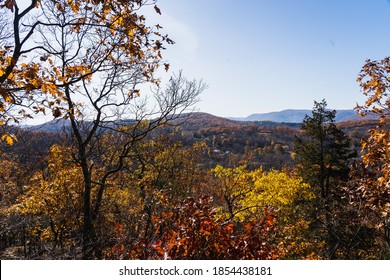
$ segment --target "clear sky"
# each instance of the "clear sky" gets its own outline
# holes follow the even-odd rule
[[[202,78],[210,85],[201,97],[202,101],[198,105],[199,111],[227,117],[242,117],[255,113],[277,111],[285,109],[312,109],[314,100],[319,101],[325,98],[330,108],[339,109],[352,109],[357,103],[361,103],[365,100],[356,81],[357,76],[366,59],[380,59],[390,55],[390,1],[386,0],[211,0],[159,0],[157,4],[161,8],[162,15],[156,18],[176,44],[168,47],[164,57],[170,62],[172,71],[182,69],[185,77],[198,79]]]

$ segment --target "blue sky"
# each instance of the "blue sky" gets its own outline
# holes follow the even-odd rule
[[[337,109],[351,109],[358,103],[365,102],[356,80],[357,76],[366,59],[380,59],[390,55],[390,2],[386,0],[243,0],[239,1],[225,0],[159,0],[158,4],[163,14],[156,19],[177,44],[168,47],[164,57],[170,62],[172,71],[182,69],[187,78],[204,79],[210,86],[203,94],[197,107],[200,111],[226,117],[230,116],[241,117],[254,113],[277,111],[285,109],[312,109],[314,99],[319,101],[325,98],[329,107]]]

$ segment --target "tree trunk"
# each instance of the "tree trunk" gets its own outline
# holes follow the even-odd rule
[[[83,207],[83,212],[84,216],[83,221],[83,240],[82,255],[83,259],[92,259],[93,231],[93,226],[91,216],[91,179],[86,160],[82,160],[82,167],[84,179],[84,184]]]

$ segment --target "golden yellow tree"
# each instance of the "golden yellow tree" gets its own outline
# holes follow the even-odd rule
[[[141,98],[140,85],[144,83],[159,84],[159,80],[155,76],[155,71],[163,64],[166,70],[170,66],[162,61],[162,50],[173,41],[166,35],[161,34],[161,25],[148,26],[146,19],[142,14],[143,9],[152,6],[157,13],[161,13],[160,9],[155,5],[156,1],[126,0],[115,1],[101,0],[67,1],[37,0],[32,2],[22,11],[17,1],[2,1],[2,12],[8,17],[13,16],[13,21],[6,25],[15,35],[0,43],[0,52],[2,56],[0,63],[0,109],[4,125],[10,118],[16,121],[21,117],[32,117],[31,112],[51,112],[54,118],[63,118],[69,121],[75,150],[71,157],[83,176],[83,222],[84,258],[90,258],[93,254],[91,247],[96,238],[94,227],[103,201],[106,184],[111,177],[122,169],[134,143],[146,137],[148,133],[166,123],[191,106],[197,101],[197,95],[205,89],[204,82],[188,81],[180,73],[172,78],[164,91],[157,87],[155,94],[157,111],[146,110],[146,101]],[[104,168],[104,172],[94,172],[95,147],[99,141],[100,136],[107,131],[114,133],[118,142],[118,152]],[[92,190],[95,186],[98,190],[96,199],[92,199]],[[10,135],[5,135],[3,140],[9,142],[13,141]]]
[[[251,171],[247,170],[245,166],[241,166],[234,168],[225,168],[221,166],[217,166],[213,171],[216,177],[216,189],[215,194],[217,203],[222,206],[220,209],[220,215],[230,220],[238,220],[246,222],[261,218],[265,212],[270,211],[275,214],[278,227],[277,241],[280,249],[278,257],[295,259],[300,258],[321,258],[321,253],[325,244],[310,234],[310,221],[307,216],[309,212],[306,208],[310,208],[310,201],[314,199],[315,195],[312,187],[295,174],[273,170],[266,172],[261,169]]]
[[[48,158],[48,166],[46,170],[37,172],[31,179],[29,184],[25,186],[23,194],[18,197],[17,203],[8,208],[7,212],[11,214],[16,214],[29,220],[27,234],[31,243],[34,237],[42,243],[49,241],[53,242],[55,248],[62,247],[74,248],[81,245],[76,241],[80,239],[79,233],[82,223],[82,183],[83,179],[77,167],[74,166],[71,161],[67,160],[67,156],[70,148],[54,145],[51,149]]]
[[[369,135],[368,139],[362,141],[362,155],[363,166],[355,172],[355,182],[354,197],[358,199],[357,203],[362,204],[376,216],[373,220],[371,217],[371,226],[379,228],[382,238],[389,248],[390,244],[390,132],[389,128],[390,112],[390,57],[375,61],[367,60],[360,73],[358,79],[362,93],[367,97],[366,103],[355,108],[363,116],[376,116],[379,120],[377,127],[369,130]]]

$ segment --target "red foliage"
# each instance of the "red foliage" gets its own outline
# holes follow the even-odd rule
[[[224,221],[217,217],[217,210],[212,204],[212,198],[208,196],[188,197],[181,205],[176,207],[170,212],[162,212],[159,217],[152,218],[157,230],[153,236],[154,242],[143,237],[135,238],[127,238],[121,231],[122,227],[117,225],[117,244],[106,252],[106,257],[113,259],[173,259],[186,260],[213,259],[217,260],[228,259],[232,260],[255,259],[279,259],[279,254],[275,239],[276,232],[275,217],[267,208],[260,219],[255,219],[250,222]]]
[[[181,206],[177,207],[171,212],[163,215],[157,221],[159,224],[158,231],[162,234],[161,239],[153,244],[152,247],[159,257],[174,259],[266,259],[274,259],[278,258],[278,254],[277,249],[273,243],[275,232],[275,216],[266,211],[261,219],[253,221],[249,223],[244,223],[229,221],[222,221],[216,217],[217,211],[212,206],[212,198],[205,196],[187,198]]]
[[[153,236],[154,242],[143,238],[127,238],[121,231],[117,224],[117,244],[106,252],[106,257],[113,259],[173,259],[186,260],[213,259],[217,260],[228,259],[232,260],[251,259],[279,259],[279,254],[275,240],[276,231],[275,216],[267,210],[261,219],[256,219],[250,222],[224,221],[217,217],[217,210],[212,204],[212,198],[208,196],[188,197],[181,205],[176,207],[169,213],[162,212],[159,217],[154,217],[153,221],[156,226],[156,231]]]

